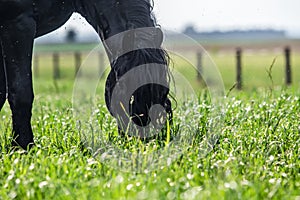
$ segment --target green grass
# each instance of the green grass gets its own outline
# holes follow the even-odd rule
[[[244,62],[248,67],[244,69],[250,77],[245,77],[246,86],[243,92],[232,91],[222,105],[221,125],[213,130],[214,136],[218,135],[218,141],[214,148],[204,154],[203,143],[207,138],[210,128],[218,119],[214,113],[219,111],[211,102],[205,90],[195,79],[195,73],[186,62],[176,59],[174,70],[178,71],[188,78],[198,95],[196,99],[180,101],[174,113],[174,123],[171,129],[172,139],[169,147],[177,147],[177,151],[168,152],[168,146],[156,140],[146,143],[130,138],[123,138],[117,135],[117,126],[107,110],[103,100],[103,89],[104,79],[100,81],[96,99],[95,121],[103,137],[103,145],[109,143],[124,155],[131,151],[131,159],[127,163],[119,157],[115,158],[104,152],[110,147],[103,147],[98,156],[93,157],[93,152],[82,144],[81,133],[86,130],[79,127],[72,113],[73,70],[72,57],[66,56],[63,62],[62,79],[54,82],[51,73],[51,58],[44,57],[39,77],[35,79],[34,84],[36,95],[33,112],[32,124],[35,135],[36,146],[28,152],[10,150],[11,126],[10,111],[7,103],[1,112],[0,131],[0,199],[300,199],[300,146],[300,129],[299,124],[300,112],[299,70],[294,69],[294,86],[282,90],[281,70],[282,58],[278,59],[273,71],[274,87],[270,83],[266,71],[272,62],[274,55],[261,56],[256,54],[246,56]],[[224,55],[216,54],[212,55],[213,59],[220,68],[227,91],[234,83],[234,62],[229,53]],[[151,158],[157,161],[151,168]],[[154,153],[158,151],[162,152],[161,157]],[[142,153],[142,159],[137,158],[138,153]],[[295,56],[293,63],[299,63]],[[108,156],[104,163],[101,158]],[[95,66],[91,61],[88,66]],[[184,87],[179,84],[175,87]]]

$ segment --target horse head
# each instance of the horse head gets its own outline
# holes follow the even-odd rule
[[[167,120],[172,118],[171,102],[168,97],[169,93],[169,83],[170,79],[168,66],[169,62],[168,54],[161,47],[163,40],[163,33],[156,23],[155,19],[152,13],[152,8],[151,3],[147,0],[137,0],[107,1],[95,0],[87,7],[81,5],[88,5],[82,3],[78,6],[78,10],[92,25],[97,31],[104,45],[111,64],[111,70],[106,81],[105,92],[105,96],[106,104],[110,112],[117,120],[120,132],[138,136],[144,138],[149,137],[150,125],[158,130],[162,128]]]

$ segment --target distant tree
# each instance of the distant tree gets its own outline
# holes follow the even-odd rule
[[[189,25],[184,29],[183,33],[187,35],[194,35],[198,34],[198,33],[193,25]]]
[[[77,38],[77,34],[75,30],[73,29],[71,29],[67,32],[66,37],[66,42],[72,43],[76,42]]]

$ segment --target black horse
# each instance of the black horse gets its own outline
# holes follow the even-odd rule
[[[116,118],[120,118],[118,115],[121,110],[112,106],[112,97],[114,88],[118,85],[118,80],[127,72],[135,67],[149,63],[154,63],[166,66],[166,68],[154,69],[154,73],[140,73],[138,79],[150,78],[151,79],[162,79],[167,85],[169,81],[168,72],[168,56],[161,46],[163,36],[161,31],[158,27],[152,14],[152,6],[150,0],[34,0],[0,0],[0,110],[7,98],[12,111],[13,135],[13,144],[18,145],[25,149],[31,146],[34,143],[31,125],[32,105],[34,99],[31,64],[34,39],[55,30],[66,22],[74,12],[80,13],[93,27],[97,32],[103,42],[111,62],[112,69],[106,81],[105,96],[106,103],[112,115]],[[158,104],[164,108],[164,112],[171,116],[171,103],[168,97],[169,89],[163,84],[147,84],[139,88],[131,94],[130,102],[123,102],[122,96],[119,96],[120,101],[119,106],[130,104],[129,114],[133,122],[140,126],[146,126],[152,121],[158,120],[150,117],[149,110],[153,105]],[[122,86],[119,95],[123,95],[128,91],[126,86]],[[125,130],[122,121],[118,123],[120,132]],[[136,31],[146,27],[152,28],[151,31]],[[143,49],[134,48],[141,44],[145,44]],[[117,39],[107,42],[110,38],[114,38],[115,35]],[[156,117],[162,117],[159,113]],[[120,51],[125,54],[119,54]]]

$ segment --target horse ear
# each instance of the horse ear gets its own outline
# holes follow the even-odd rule
[[[157,48],[160,48],[162,44],[164,38],[162,30],[160,28],[156,28],[156,33],[154,39],[155,39],[155,43]]]

